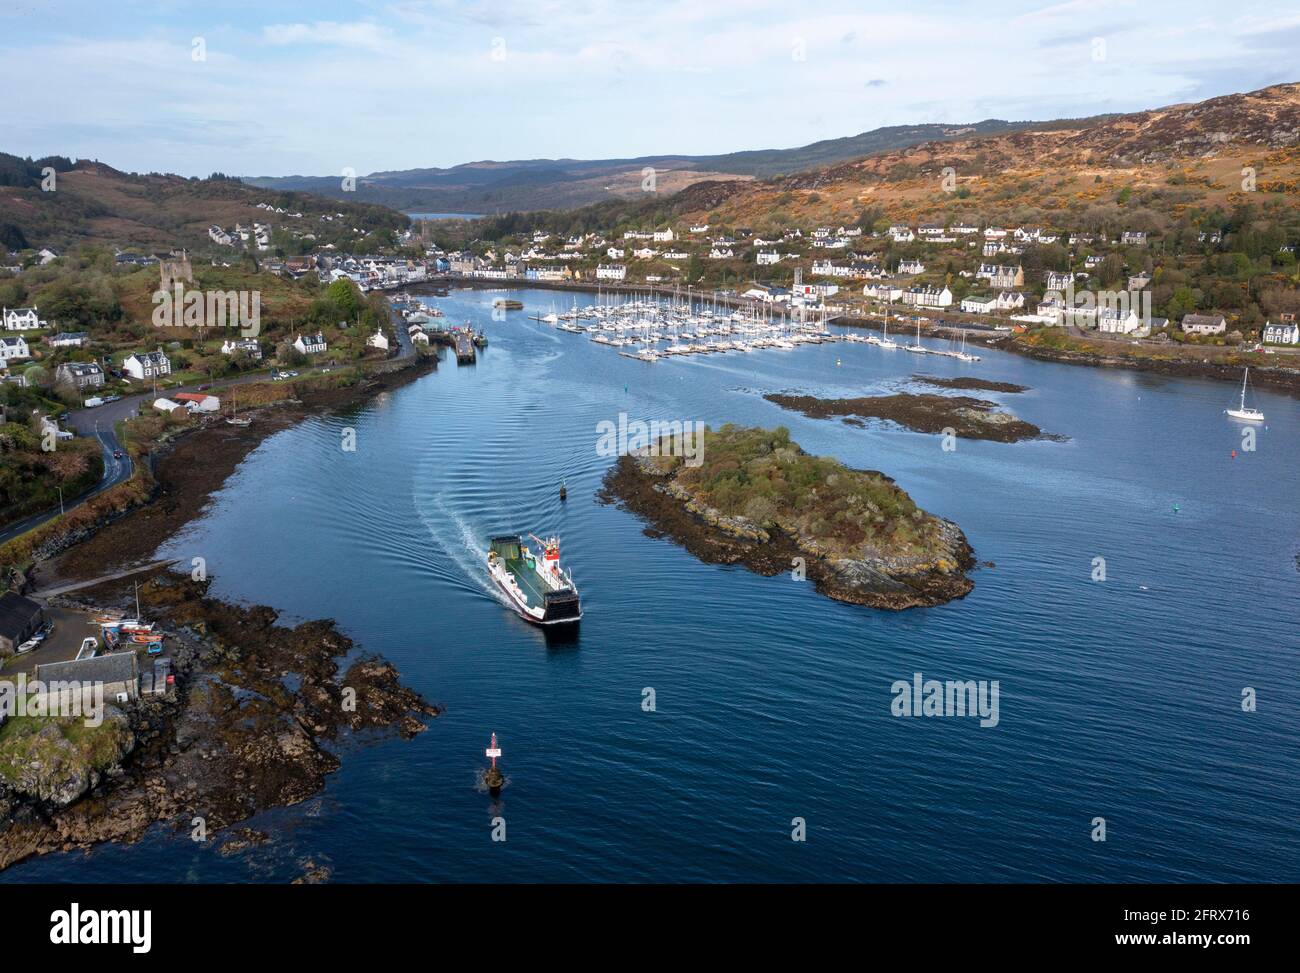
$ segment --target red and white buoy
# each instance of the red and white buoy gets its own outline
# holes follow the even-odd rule
[[[496,734],[492,732],[490,745],[484,754],[492,760],[492,768],[496,769],[496,760],[503,755],[497,741]]]

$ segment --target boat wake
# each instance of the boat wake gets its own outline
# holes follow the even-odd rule
[[[482,593],[508,607],[509,603],[496,586],[491,583],[485,568],[487,551],[478,545],[487,532],[475,528],[465,516],[450,509],[441,497],[435,497],[430,505],[419,505],[421,521],[435,545],[444,556],[443,566],[434,565],[434,570],[441,577],[464,590]]]

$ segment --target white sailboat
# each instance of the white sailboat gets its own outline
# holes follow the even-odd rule
[[[1239,407],[1235,409],[1226,409],[1224,413],[1233,418],[1249,421],[1263,421],[1265,417],[1263,412],[1257,409],[1246,406],[1245,397],[1247,388],[1249,368],[1246,368],[1243,378],[1243,382],[1240,395]]]
[[[961,341],[960,350],[953,356],[961,361],[976,362],[980,361],[980,357],[971,353],[966,352],[966,332],[964,329],[961,334]]]
[[[888,314],[884,324],[882,339],[879,342],[879,347],[892,350],[898,348],[897,343],[889,339],[888,334]]]
[[[923,354],[928,352],[927,348],[921,344],[921,327],[918,321],[916,339],[914,344],[905,346],[904,350],[912,353]]]

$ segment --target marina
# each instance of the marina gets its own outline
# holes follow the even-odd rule
[[[567,334],[585,335],[592,343],[616,350],[619,356],[646,363],[693,356],[747,353],[765,350],[789,351],[802,346],[841,342],[866,344],[887,351],[898,350],[899,344],[888,337],[888,318],[881,337],[844,329],[833,332],[824,306],[775,309],[754,304],[738,307],[712,300],[687,297],[598,295],[595,302],[579,306],[576,297],[571,310],[531,316],[530,320]],[[918,323],[917,342],[903,350],[974,363],[981,357],[966,351],[965,330],[960,331],[949,349],[922,345]]]

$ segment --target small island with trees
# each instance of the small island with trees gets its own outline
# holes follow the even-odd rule
[[[884,473],[851,469],[832,458],[809,455],[791,440],[787,428],[747,428],[730,425],[705,430],[701,464],[692,466],[665,440],[652,449],[621,457],[605,478],[601,499],[618,504],[647,521],[650,536],[668,536],[705,562],[740,564],[767,577],[786,572],[813,582],[819,592],[837,600],[891,610],[938,605],[967,594],[974,584],[966,575],[975,566],[972,550],[958,525],[923,510]]]

